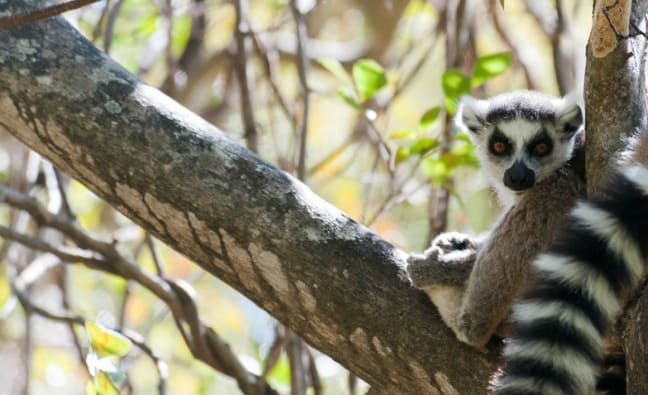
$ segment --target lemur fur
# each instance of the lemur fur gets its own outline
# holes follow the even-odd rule
[[[602,388],[599,373],[604,362],[604,338],[611,330],[629,297],[646,279],[648,250],[648,135],[645,131],[629,162],[620,167],[603,188],[602,194],[592,199],[581,201],[572,211],[568,221],[551,247],[533,262],[533,286],[513,307],[511,317],[512,327],[510,337],[504,348],[505,364],[494,380],[493,387],[497,395],[589,395]],[[610,388],[607,393],[613,390],[625,394],[625,389]]]
[[[425,291],[436,306],[444,322],[452,329],[459,340],[476,347],[484,346],[508,314],[514,301],[526,287],[530,264],[534,257],[548,246],[564,221],[567,212],[585,192],[581,169],[570,160],[582,136],[582,114],[579,106],[563,98],[556,98],[536,92],[518,91],[483,100],[468,97],[462,100],[457,118],[458,125],[468,133],[476,146],[480,163],[504,208],[504,213],[487,234],[479,239],[455,232],[439,235],[423,254],[412,254],[409,259],[408,272],[412,283]]]

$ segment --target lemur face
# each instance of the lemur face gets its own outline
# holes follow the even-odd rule
[[[570,159],[574,146],[575,134],[580,130],[582,123],[582,114],[579,106],[564,99],[551,97],[537,92],[519,91],[493,97],[487,100],[479,100],[469,97],[463,98],[458,115],[458,124],[468,131],[473,142],[477,147],[477,153],[484,170],[493,181],[504,184],[509,189],[519,193],[530,188],[552,174]]]

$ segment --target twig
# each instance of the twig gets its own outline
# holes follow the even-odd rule
[[[23,389],[23,395],[30,395],[32,365],[33,353],[33,336],[32,315],[32,311],[28,309],[25,309],[25,329],[24,346],[23,350],[24,354],[24,373],[25,381]]]
[[[266,48],[262,42],[258,34],[251,32],[250,36],[256,51],[260,58],[263,69],[272,91],[287,119],[295,126],[294,111],[290,106],[281,91],[277,79],[274,64],[278,55],[276,50],[271,51]]]
[[[353,373],[349,372],[347,378],[347,385],[349,390],[349,394],[352,395],[357,395],[357,378]]]
[[[429,245],[434,238],[445,230],[447,226],[447,217],[450,193],[446,187],[439,187],[435,189],[435,194],[432,199],[430,199],[428,208],[430,221],[430,228],[426,246]]]
[[[248,9],[248,0],[235,0],[234,2],[236,13],[236,27],[234,31],[234,36],[236,44],[236,53],[234,57],[235,69],[238,78],[241,101],[241,105],[242,119],[244,127],[244,137],[246,141],[248,149],[254,152],[258,152],[258,133],[256,127],[253,107],[252,105],[250,84],[247,73],[248,66],[247,61],[246,36],[249,30],[249,26],[247,21]]]
[[[17,232],[10,228],[0,225],[0,237],[17,242],[32,249],[53,254],[63,261],[73,263],[80,262],[89,267],[100,270],[109,272],[115,275],[115,272],[110,270],[110,266],[96,254],[92,252],[63,246],[57,248],[37,238]]]
[[[368,125],[367,132],[371,142],[377,146],[380,158],[381,158],[388,172],[392,178],[395,176],[395,170],[391,151],[389,147],[383,138],[374,121],[367,116],[366,112],[363,112],[362,115]]]
[[[498,34],[514,54],[514,58],[519,61],[526,80],[527,85],[529,89],[537,89],[538,86],[531,72],[532,68],[529,61],[520,48],[510,31],[506,26],[501,16],[502,11],[500,6],[495,2],[491,7],[491,12],[493,25]]]
[[[194,299],[187,290],[179,284],[144,271],[132,258],[124,255],[118,251],[113,243],[100,241],[89,235],[75,223],[49,212],[35,199],[0,184],[0,198],[12,206],[25,211],[39,224],[58,230],[82,248],[93,251],[101,255],[105,261],[103,265],[91,266],[97,269],[115,273],[129,280],[134,280],[162,300],[169,308],[183,337],[194,357],[206,363],[213,368],[234,377],[243,393],[247,395],[271,394],[274,390],[266,384],[260,392],[256,390],[254,376],[247,372],[236,356],[225,342],[210,328],[200,321]],[[21,238],[9,229],[6,235],[16,236],[16,242],[21,240],[45,248],[53,248],[42,242],[36,244],[29,238]],[[81,263],[94,262],[90,259],[83,259]],[[189,327],[189,333],[185,332],[183,323]]]
[[[306,395],[306,380],[305,382],[306,374],[303,359],[305,345],[301,339],[295,334],[288,330],[286,346],[286,352],[288,357],[290,368],[291,391],[291,395]]]
[[[571,89],[572,83],[573,61],[569,62],[565,58],[560,44],[561,42],[561,36],[565,35],[568,30],[568,25],[565,20],[564,13],[561,0],[556,0],[557,22],[556,28],[554,33],[551,37],[554,67],[560,95],[566,95]]]
[[[155,266],[156,272],[159,276],[164,276],[164,271],[161,257],[157,247],[150,233],[146,232],[145,237],[145,242],[151,254],[153,262]]]
[[[409,85],[414,79],[425,63],[429,60],[430,56],[429,56],[438,41],[438,40],[435,38],[439,36],[435,34],[433,42],[428,45],[427,46],[419,58],[416,63],[408,73],[399,83],[396,87],[388,102],[383,105],[384,107],[388,107]]]
[[[191,28],[188,41],[183,51],[178,60],[178,65],[181,69],[191,73],[194,69],[203,59],[201,55],[204,45],[205,35],[207,26],[207,22],[205,14],[207,7],[204,0],[193,0],[189,12],[191,19]]]
[[[393,206],[394,202],[401,201],[403,193],[403,189],[408,181],[412,178],[418,169],[420,164],[423,160],[423,156],[420,156],[407,175],[397,184],[393,184],[390,194],[382,202],[375,211],[372,216],[362,222],[366,226],[371,226],[380,216],[383,213]],[[420,187],[427,185],[426,183],[422,183],[419,187],[414,190],[415,193]]]
[[[158,356],[152,348],[147,345],[139,334],[128,329],[123,329],[121,333],[128,338],[143,352],[150,358],[156,367],[158,374],[158,395],[166,395],[167,393],[168,366],[165,361]]]
[[[46,184],[50,198],[49,208],[53,211],[59,212],[71,220],[75,220],[75,216],[69,204],[65,187],[62,173],[49,162],[43,159],[41,165],[45,174]],[[61,291],[62,299],[62,305],[65,310],[69,310],[70,305],[68,296],[67,281],[67,266],[62,266],[56,276],[56,281]],[[71,337],[80,363],[84,365],[85,361],[84,354],[79,337],[74,329],[73,325],[68,323],[68,329]]]
[[[62,313],[56,314],[49,311],[33,303],[25,292],[25,290],[18,287],[11,288],[25,310],[53,321],[64,323],[70,325],[84,326],[88,319],[76,314],[70,312],[66,310]],[[159,377],[158,391],[160,395],[166,394],[166,382],[168,375],[168,368],[165,361],[160,358],[144,341],[141,336],[133,331],[127,330],[116,330],[127,338],[140,350],[151,359],[155,366]]]
[[[180,95],[185,97],[192,95],[192,88],[203,85],[189,83],[196,77],[201,77],[195,75],[197,70],[205,67],[204,44],[207,23],[205,14],[206,6],[203,0],[192,0],[188,13],[191,19],[191,28],[188,39],[182,53],[175,61],[169,61],[167,75],[161,86],[163,91],[182,102]],[[182,71],[186,77],[186,79],[181,86],[177,85],[177,80],[175,75],[178,71]],[[171,45],[172,35],[168,35],[169,45],[167,48],[167,59],[172,60]],[[169,19],[169,29],[172,29],[173,20]],[[172,3],[167,6],[172,12]]]
[[[286,338],[285,332],[286,330],[284,326],[280,324],[277,324],[275,330],[275,338],[264,360],[264,366],[261,374],[258,381],[257,386],[264,383],[268,374],[276,365],[279,359],[281,352],[284,347]]]
[[[309,61],[306,47],[308,38],[306,26],[303,15],[299,9],[297,4],[297,0],[291,0],[290,6],[296,27],[297,49],[297,67],[299,79],[302,91],[302,115],[299,123],[300,127],[299,132],[300,143],[297,164],[297,176],[300,180],[305,181],[306,173],[306,166],[308,127],[310,103],[309,98],[310,94],[310,90],[307,79]]]
[[[328,165],[347,150],[354,141],[356,136],[352,133],[337,147],[335,148],[327,155],[321,160],[310,168],[308,172],[311,176],[312,175],[320,171]]]
[[[62,306],[66,311],[70,310],[70,302],[69,302],[67,274],[68,274],[67,266],[63,265],[60,269],[57,281],[62,293]],[[85,364],[85,358],[81,342],[72,324],[68,324],[68,329],[70,333],[78,359],[80,364]]]
[[[56,180],[58,192],[61,197],[61,212],[65,215],[72,219],[76,219],[76,215],[73,212],[69,204],[69,199],[67,198],[66,185],[65,187],[64,177],[61,171],[56,167],[52,166]]]
[[[111,0],[106,0],[105,4],[102,10],[99,20],[97,21],[92,33],[91,38],[91,40],[94,44],[99,37],[101,33],[102,27],[104,24],[104,22],[107,17],[110,10]]]
[[[67,11],[77,9],[89,4],[101,1],[99,0],[71,0],[69,2],[58,4],[41,9],[27,12],[21,14],[8,16],[0,18],[0,29],[5,29],[32,23],[58,15]]]
[[[108,13],[108,17],[104,34],[104,39],[103,48],[104,52],[108,54],[110,50],[114,33],[114,27],[120,12],[121,8],[123,4],[124,0],[117,0]]]
[[[448,36],[446,42],[446,53],[452,53],[454,50],[454,56],[446,57],[446,67],[451,68],[461,66],[463,54],[467,42],[465,30],[467,0],[458,0],[455,10],[451,10],[450,7],[446,8],[445,12],[453,16],[447,18],[447,31],[454,34]],[[432,196],[429,202],[429,230],[428,241],[432,240],[435,236],[446,229],[450,194],[445,186],[439,186],[436,190],[436,194]],[[446,113],[444,126],[442,136],[441,155],[447,154],[450,150],[453,139],[453,134],[452,130],[453,118],[449,113]]]
[[[170,92],[175,92],[176,88],[175,79],[174,75],[178,67],[177,63],[172,52],[173,30],[174,25],[172,0],[165,0],[161,6],[161,13],[166,20],[167,26],[166,25],[167,33],[167,44],[165,50],[165,56],[168,78],[166,79],[169,83]]]
[[[371,179],[366,183],[364,194],[363,192],[364,197],[360,217],[360,222],[368,226],[365,221],[371,195],[373,183]],[[371,167],[371,174],[375,174],[375,172],[379,162],[379,153],[376,153],[374,160]]]
[[[313,389],[313,395],[323,395],[323,388],[318,370],[315,361],[312,351],[308,348],[306,348],[306,352],[308,357],[309,369],[308,369],[311,382],[311,385]]]

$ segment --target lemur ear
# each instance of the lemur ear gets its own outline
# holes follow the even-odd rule
[[[556,117],[556,122],[559,129],[567,135],[571,136],[577,132],[581,127],[583,123],[583,116],[582,111],[579,105],[567,99],[561,99],[557,106]]]
[[[459,127],[472,133],[478,134],[485,126],[486,122],[485,121],[488,109],[488,102],[484,100],[479,100],[469,96],[464,96],[461,100],[458,109],[455,122]]]

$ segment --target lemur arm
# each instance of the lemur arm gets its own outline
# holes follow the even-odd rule
[[[584,192],[584,184],[572,169],[563,169],[549,182],[541,183],[525,194],[524,198],[499,220],[482,243],[477,243],[472,255],[473,259],[457,260],[450,259],[457,251],[446,251],[434,245],[422,256],[411,256],[408,271],[414,285],[424,290],[438,309],[444,321],[454,332],[459,340],[479,348],[486,344],[506,316],[515,299],[526,285],[531,260],[549,244],[567,212]],[[470,249],[460,251],[466,258],[471,256]],[[472,269],[467,273],[467,266]]]
[[[440,235],[433,240],[430,247],[421,254],[411,254],[408,260],[408,273],[414,285],[420,288],[431,285],[452,287],[465,285],[473,268],[482,240],[468,235],[456,232],[448,232]]]

